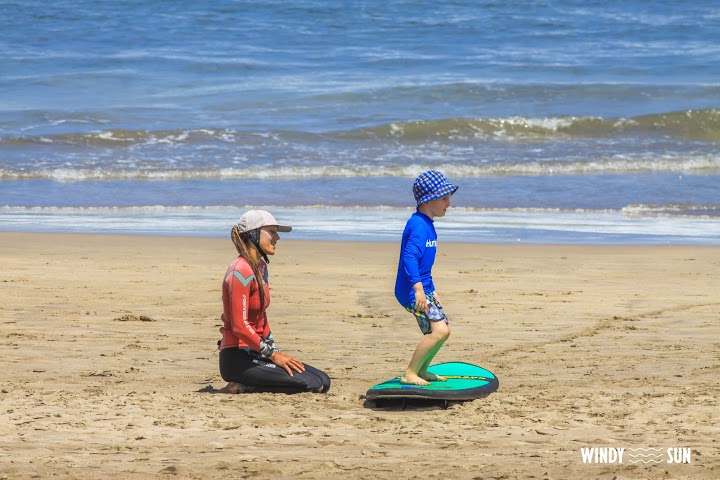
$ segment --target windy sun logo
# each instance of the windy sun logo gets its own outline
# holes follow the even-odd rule
[[[627,448],[605,447],[583,447],[581,450],[581,456],[584,464],[621,464],[625,463],[632,464],[690,464],[691,460],[692,452],[691,448],[680,447],[660,448],[653,447],[645,448]]]

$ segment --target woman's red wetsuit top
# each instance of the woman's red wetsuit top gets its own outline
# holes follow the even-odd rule
[[[264,350],[265,344],[264,340],[270,335],[270,328],[265,311],[270,303],[270,292],[267,280],[267,266],[264,261],[260,261],[259,270],[264,279],[256,279],[252,269],[248,262],[243,257],[238,257],[230,264],[225,275],[223,283],[223,312],[222,317],[223,325],[220,329],[222,338],[219,349],[235,347],[249,347],[256,351]],[[261,309],[259,287],[262,283],[264,289],[265,305]]]

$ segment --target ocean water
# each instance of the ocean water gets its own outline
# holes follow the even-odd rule
[[[460,186],[447,217],[438,220],[438,233],[444,241],[490,242],[720,245],[720,21],[720,10],[710,2],[488,1],[229,1],[30,1],[0,3],[0,230],[225,236],[244,209],[263,206],[294,227],[293,238],[397,240],[413,207],[412,181],[427,168],[439,169]]]

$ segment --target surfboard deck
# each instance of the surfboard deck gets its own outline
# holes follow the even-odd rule
[[[400,376],[378,384],[370,388],[366,394],[366,400],[400,399],[407,398],[449,401],[467,401],[485,397],[499,388],[499,381],[493,373],[479,366],[462,362],[448,362],[430,366],[427,371],[447,378],[447,382],[432,382],[427,386],[407,385],[400,383]]]

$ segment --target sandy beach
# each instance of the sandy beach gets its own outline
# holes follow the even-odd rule
[[[230,240],[214,239],[0,233],[0,354],[2,369],[0,400],[0,478],[107,478],[126,479],[163,478],[359,478],[388,479],[409,478],[720,478],[720,288],[720,247],[636,247],[440,244],[434,275],[454,331],[435,361],[464,361],[481,365],[500,377],[500,390],[486,398],[440,408],[389,410],[365,408],[362,397],[371,385],[401,373],[421,335],[412,317],[402,310],[392,295],[398,244],[281,241],[269,268],[273,300],[268,314],[279,347],[330,374],[334,383],[328,395],[221,394],[216,345],[221,312],[220,281],[235,252]],[[625,449],[622,463],[583,463],[582,448]],[[630,462],[641,449],[662,449],[659,463]],[[689,452],[690,463],[669,463],[668,452]]]

